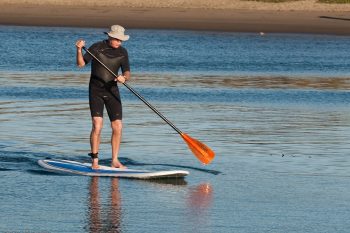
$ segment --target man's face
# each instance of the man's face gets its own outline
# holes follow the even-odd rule
[[[109,41],[110,46],[113,48],[117,48],[121,46],[122,42],[121,40],[115,38],[109,37],[108,41]]]

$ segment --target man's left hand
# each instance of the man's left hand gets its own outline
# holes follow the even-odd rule
[[[125,83],[126,79],[125,76],[121,75],[120,75],[114,80],[120,82],[121,83]]]

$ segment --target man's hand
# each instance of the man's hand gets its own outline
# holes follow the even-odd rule
[[[81,67],[85,66],[85,62],[83,58],[82,51],[82,49],[85,45],[85,41],[80,39],[78,40],[77,40],[75,45],[76,45],[77,50],[76,55],[76,62],[77,66]]]
[[[77,49],[81,51],[82,49],[85,45],[85,41],[83,40],[78,40],[77,39],[76,44]]]
[[[121,75],[120,75],[114,80],[120,82],[121,83],[125,83],[126,79],[125,76]]]

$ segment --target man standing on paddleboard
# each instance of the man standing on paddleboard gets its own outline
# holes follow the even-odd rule
[[[112,134],[111,140],[112,152],[112,161],[111,166],[118,168],[126,168],[118,159],[118,155],[120,146],[122,130],[122,105],[117,82],[123,83],[131,78],[127,49],[121,46],[122,42],[129,40],[129,35],[124,35],[125,29],[119,25],[113,25],[109,32],[104,33],[108,35],[108,39],[93,44],[88,50],[100,61],[116,74],[121,69],[122,74],[115,77],[104,67],[92,57],[89,53],[82,54],[82,50],[85,45],[85,41],[80,39],[76,43],[77,52],[76,55],[76,62],[79,67],[83,67],[91,61],[91,74],[89,86],[89,103],[92,120],[92,128],[90,136],[91,153],[89,153],[92,159],[92,169],[99,169],[98,160],[98,154],[100,142],[101,132],[103,124],[103,111],[105,105],[111,122]]]

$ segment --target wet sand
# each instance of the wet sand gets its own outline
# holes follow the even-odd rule
[[[5,25],[44,26],[102,27],[107,28],[113,24],[120,24],[128,28],[163,29],[202,30],[267,33],[308,33],[342,35],[350,35],[349,25],[350,17],[350,4],[341,5],[337,4],[317,4],[310,0],[279,4],[237,1],[219,1],[214,5],[209,5],[214,1],[195,1],[181,5],[178,1],[136,1],[120,3],[114,1],[93,3],[89,0],[72,1],[64,0],[60,1],[46,0],[36,4],[31,1],[20,0],[15,3],[4,0],[0,0],[0,24]]]

